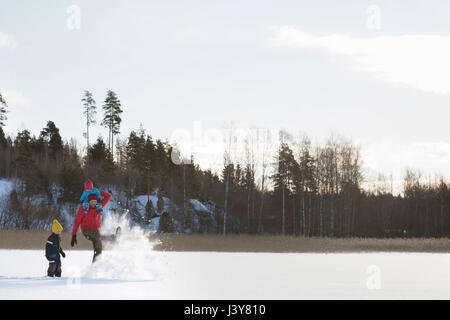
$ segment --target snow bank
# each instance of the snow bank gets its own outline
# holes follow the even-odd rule
[[[158,199],[157,192],[154,192],[149,195],[142,195],[134,197],[133,200],[138,202],[137,203],[139,204],[139,208],[145,212],[145,207],[149,198],[152,203],[154,209],[158,208],[157,207],[157,203]],[[175,207],[175,204],[168,198],[163,196],[162,198],[164,205],[162,211],[166,211],[170,209],[171,207]]]
[[[210,209],[209,209],[203,204],[200,201],[196,199],[189,199],[190,204],[191,204],[196,211],[211,213]]]
[[[14,182],[10,180],[2,179],[0,179],[0,197],[9,195],[14,188]]]

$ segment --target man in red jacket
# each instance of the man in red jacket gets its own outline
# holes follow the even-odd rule
[[[111,200],[111,194],[101,191],[102,200],[99,200],[97,194],[90,194],[88,198],[89,204],[88,210],[85,210],[81,204],[78,210],[74,222],[72,233],[71,247],[78,243],[76,237],[79,228],[81,225],[81,231],[87,239],[93,242],[93,248],[94,250],[93,263],[102,251],[102,244],[100,232],[102,221],[102,215],[103,207]]]

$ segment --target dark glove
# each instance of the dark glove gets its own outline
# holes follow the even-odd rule
[[[76,235],[72,235],[71,244],[72,248],[74,245],[74,244],[78,244],[77,243]]]
[[[89,203],[88,202],[84,202],[82,205],[84,210],[87,211],[89,210]]]
[[[62,249],[60,252],[60,253],[63,258],[67,257],[66,256],[66,255]]]

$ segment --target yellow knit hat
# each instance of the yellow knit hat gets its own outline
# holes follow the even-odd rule
[[[55,219],[54,218],[52,228],[52,232],[56,233],[56,232],[64,230],[63,229],[63,228],[59,222]]]

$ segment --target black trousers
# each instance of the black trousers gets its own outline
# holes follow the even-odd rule
[[[50,277],[61,277],[62,270],[61,269],[61,263],[60,259],[56,259],[52,261],[49,261],[49,266],[47,271],[47,275]]]
[[[100,234],[99,230],[95,229],[85,229],[83,233],[87,240],[92,241],[93,245],[94,254],[92,263],[93,261],[94,263],[96,259],[102,252],[102,243]]]

